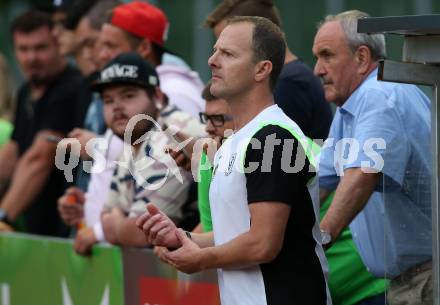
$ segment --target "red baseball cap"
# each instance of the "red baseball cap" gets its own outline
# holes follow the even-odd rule
[[[137,1],[134,1],[129,3],[120,5],[113,9],[111,20],[111,24],[116,26],[136,36],[149,39],[157,45],[163,48],[163,46],[168,34],[169,23],[163,11],[149,3]]]

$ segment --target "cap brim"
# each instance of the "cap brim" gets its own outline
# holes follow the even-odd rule
[[[90,88],[94,91],[101,93],[104,89],[111,86],[120,85],[129,85],[141,87],[147,89],[151,88],[155,88],[155,86],[138,81],[130,79],[122,78],[118,79],[112,79],[108,81],[95,81],[90,84]]]

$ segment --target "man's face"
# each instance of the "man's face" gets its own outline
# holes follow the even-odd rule
[[[110,61],[119,55],[123,53],[134,51],[131,46],[123,30],[117,27],[110,24],[104,24],[101,30],[99,38],[99,45],[98,56],[99,68],[101,68]]]
[[[342,106],[359,84],[360,80],[357,71],[357,66],[356,57],[349,48],[345,34],[339,22],[337,21],[332,21],[326,23],[320,28],[315,37],[312,51],[317,60],[315,65],[314,72],[323,82],[325,93],[325,97],[328,102],[333,102],[338,106]]]
[[[235,24],[229,25],[221,32],[220,36],[215,45],[213,55],[209,58],[208,63],[212,71],[212,78],[211,93],[217,97],[227,99],[231,97],[239,95],[244,92],[248,91],[254,83],[255,65],[253,58],[252,42],[253,24],[244,22]]]
[[[129,120],[134,116],[138,114],[145,114],[155,119],[157,117],[158,111],[153,100],[148,95],[145,89],[137,86],[127,85],[116,85],[105,88],[102,92],[102,97],[104,105],[104,117],[107,125],[119,137],[124,138],[124,133],[127,127]],[[133,134],[132,143],[151,128],[151,121],[143,120],[136,124],[133,129]]]
[[[75,30],[75,38],[76,44],[75,59],[78,66],[83,75],[89,75],[94,72],[98,69],[95,59],[97,43],[96,43],[99,35],[99,31],[92,28],[90,24],[89,18],[83,17]]]
[[[62,59],[56,41],[49,28],[44,26],[29,33],[17,32],[19,31],[13,33],[14,48],[16,57],[21,69],[27,80],[34,84],[43,84],[51,80],[58,72]]]
[[[220,127],[220,121],[212,122],[212,120],[208,120],[206,123],[206,131],[212,139],[219,138],[221,139],[225,137],[225,130],[234,130],[234,124],[231,115],[229,106],[225,100],[221,99],[216,99],[218,100],[214,100],[206,102],[205,112],[207,116],[223,116],[223,123]]]
[[[64,24],[67,18],[67,13],[63,11],[57,11],[52,14],[52,18],[54,25],[52,31],[52,33],[56,39],[59,46],[59,51],[63,56],[72,54],[75,48],[75,43],[74,32],[65,28]]]

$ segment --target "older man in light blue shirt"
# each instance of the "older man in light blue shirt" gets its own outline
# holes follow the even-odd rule
[[[335,189],[344,171],[349,168],[364,168],[381,172],[382,176],[366,207],[353,221],[350,226],[356,243],[366,265],[375,275],[395,277],[413,265],[430,260],[431,255],[430,176],[430,133],[429,101],[417,87],[377,81],[377,70],[374,70],[362,84],[337,111],[331,127],[329,138],[321,154],[320,163],[320,187],[326,189]],[[341,152],[342,139],[346,139],[346,150]],[[359,151],[355,156],[349,156],[349,149]]]
[[[315,73],[322,78],[327,100],[336,104],[338,108],[320,158],[319,173],[321,189],[329,191],[336,189],[334,200],[322,222],[323,242],[330,246],[344,227],[350,224],[354,239],[365,265],[374,275],[392,278],[388,299],[389,305],[406,304],[432,304],[432,278],[431,192],[430,100],[415,86],[377,81],[377,65],[379,59],[385,57],[385,47],[383,35],[356,34],[357,19],[367,15],[358,11],[350,11],[334,16],[329,16],[319,29],[315,37],[313,52],[317,59]]]

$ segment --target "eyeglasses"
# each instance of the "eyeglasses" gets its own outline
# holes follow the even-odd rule
[[[212,125],[216,127],[222,127],[226,121],[230,121],[233,119],[232,116],[224,114],[221,114],[209,115],[203,112],[200,112],[199,114],[201,123],[206,124],[207,124],[208,120],[211,121]]]

